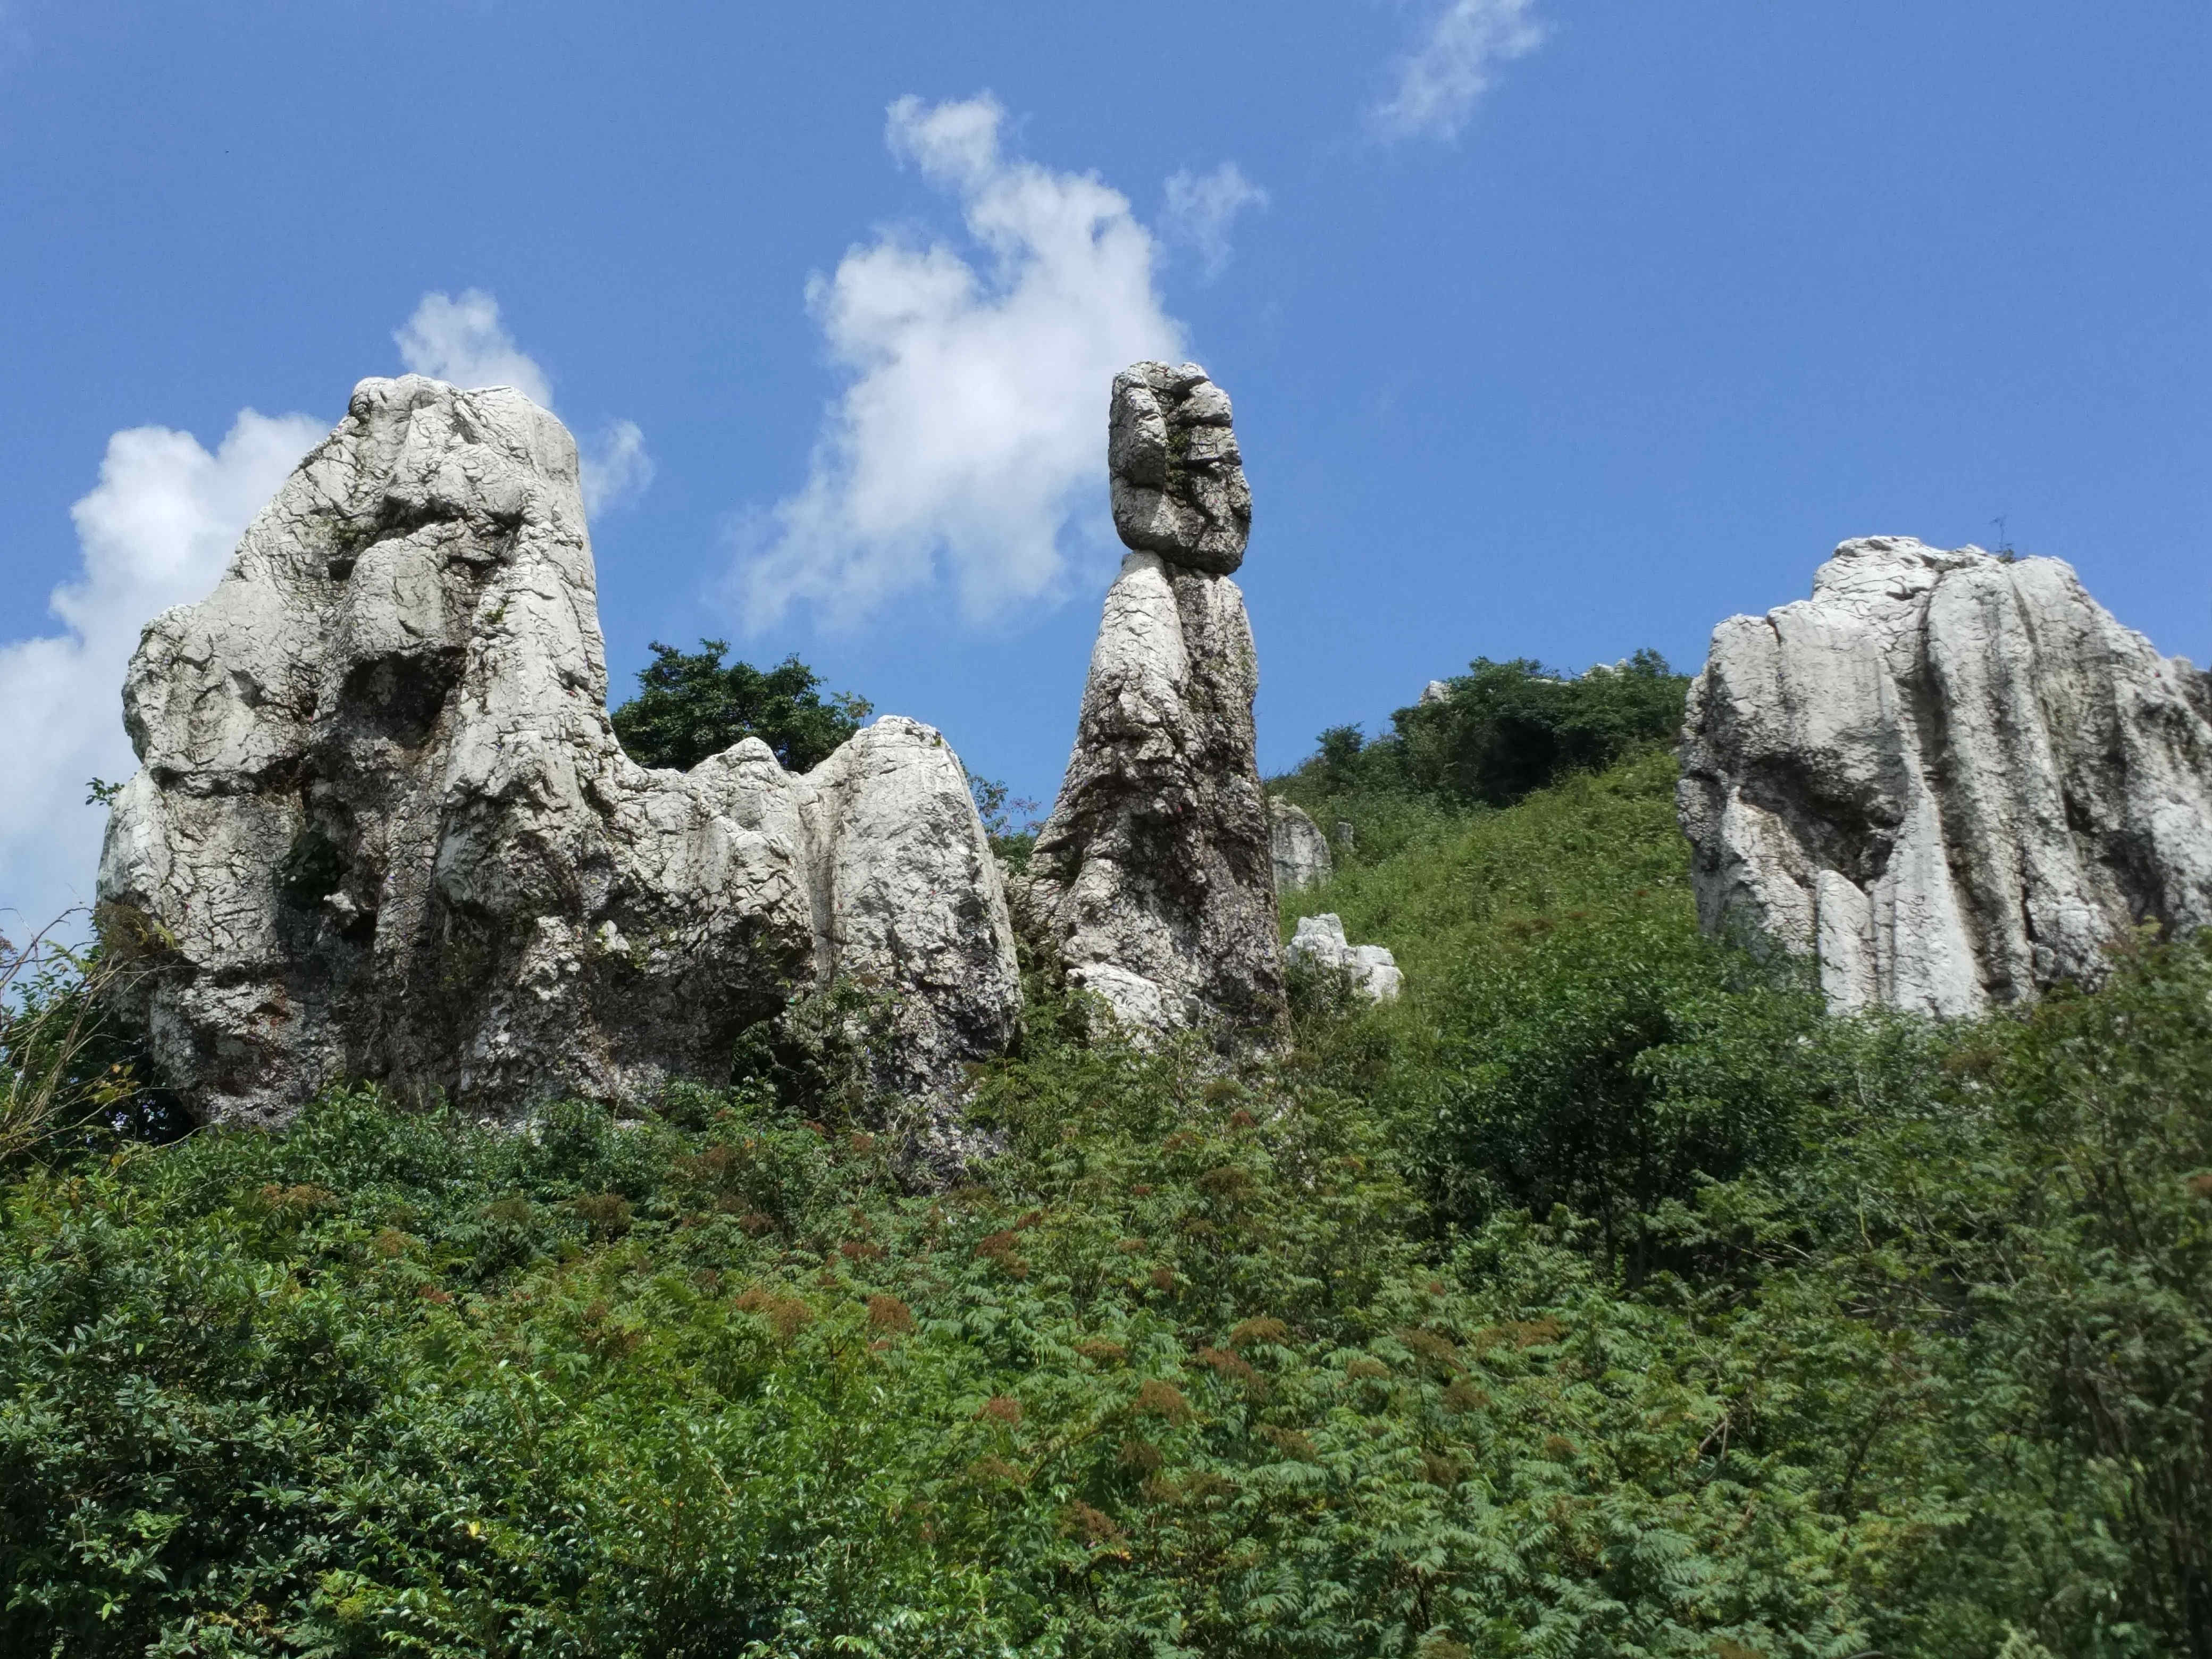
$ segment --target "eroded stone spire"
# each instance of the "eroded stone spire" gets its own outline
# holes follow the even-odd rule
[[[1109,414],[1108,459],[1114,520],[1123,543],[1133,550],[1151,552],[1187,569],[1224,575],[1235,572],[1243,561],[1249,531],[1252,502],[1233,428],[1229,398],[1197,365],[1140,362],[1121,373],[1114,382]]]
[[[1106,599],[1068,769],[1030,862],[1030,903],[1073,983],[1097,995],[1130,1030],[1150,1036],[1201,1024],[1272,1039],[1285,1020],[1268,811],[1255,763],[1252,708],[1257,685],[1256,657],[1239,588],[1224,574],[1242,562],[1251,511],[1225,394],[1197,368],[1143,362],[1122,373],[1113,384],[1108,451],[1116,527],[1131,550]]]

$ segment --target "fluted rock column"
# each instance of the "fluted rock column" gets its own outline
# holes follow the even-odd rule
[[[1875,1005],[1953,1016],[2029,998],[2062,981],[2094,982],[2112,943],[2139,923],[2186,932],[2212,922],[2212,680],[2117,622],[2059,561],[1933,549],[1907,538],[1847,541],[1816,574],[1811,599],[1720,623],[1688,702],[1679,798],[1701,920],[1713,932],[1742,931],[1816,960],[1826,1000],[1839,1012]]]

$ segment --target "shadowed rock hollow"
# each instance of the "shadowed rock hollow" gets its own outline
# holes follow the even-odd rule
[[[198,1114],[222,1121],[281,1122],[329,1078],[356,1075],[501,1112],[554,1092],[633,1102],[672,1077],[726,1081],[737,1036],[804,990],[846,978],[885,1000],[889,1032],[876,1081],[915,1095],[948,1094],[965,1062],[1004,1050],[1018,1018],[1018,985],[1003,895],[958,760],[933,730],[906,719],[880,719],[805,775],[786,775],[764,744],[750,738],[684,773],[647,770],[623,756],[607,718],[605,656],[574,443],[558,420],[509,388],[469,392],[416,376],[362,382],[342,422],[253,521],[214,594],[148,627],[125,683],[126,722],[143,766],[116,801],[100,871],[103,915],[140,954],[127,1009],[148,1032],[158,1064]]]
[[[1792,951],[1816,956],[1826,1000],[1838,1012],[1878,1005],[1952,1015],[2029,997],[2063,981],[2095,981],[2112,942],[2141,922],[2185,932],[2212,921],[2212,684],[2184,659],[2165,658],[2096,604],[2062,562],[1931,549],[1906,538],[1847,541],[1816,574],[1812,599],[1721,623],[1688,702],[1679,800],[1702,921],[1715,932],[1746,924]]]

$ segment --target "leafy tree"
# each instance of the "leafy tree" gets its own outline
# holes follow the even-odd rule
[[[1042,803],[1033,799],[1011,796],[1008,786],[1000,781],[970,775],[969,788],[989,844],[994,853],[1017,868],[1025,867],[1043,822],[1037,815],[1042,810]]]
[[[1327,787],[1341,791],[1355,787],[1359,778],[1358,764],[1364,750],[1364,737],[1357,724],[1330,726],[1319,734],[1316,756],[1310,763]]]
[[[1575,678],[1548,671],[1534,659],[1474,660],[1468,674],[1449,680],[1446,697],[1399,710],[1392,717],[1407,779],[1417,787],[1471,801],[1504,805],[1572,771],[1601,769],[1639,745],[1672,739],[1680,727],[1687,684],[1656,651],[1643,650],[1616,666],[1598,665]]]
[[[856,732],[872,709],[869,702],[848,691],[821,695],[821,678],[794,655],[765,671],[741,660],[724,664],[726,641],[703,639],[696,653],[653,641],[654,662],[639,672],[640,694],[611,712],[613,726],[628,754],[643,766],[686,770],[748,736],[763,738],[788,771],[808,771]]]
[[[1290,775],[1270,785],[1327,823],[1346,817],[1358,826],[1363,850],[1395,850],[1408,805],[1424,802],[1452,809],[1472,805],[1505,805],[1576,772],[1599,771],[1640,749],[1670,744],[1680,728],[1688,681],[1655,651],[1642,650],[1614,666],[1597,665],[1577,677],[1552,671],[1534,659],[1474,659],[1468,673],[1444,682],[1445,696],[1395,711],[1390,732],[1368,742],[1353,726],[1332,726],[1320,734],[1316,751]],[[1370,842],[1370,829],[1382,829],[1382,838]]]

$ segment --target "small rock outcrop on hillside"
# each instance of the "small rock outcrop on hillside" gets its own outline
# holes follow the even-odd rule
[[[415,376],[362,382],[342,422],[253,521],[214,594],[151,623],[128,671],[125,718],[143,767],[116,801],[100,872],[103,916],[139,954],[130,1002],[168,1080],[208,1119],[280,1123],[328,1078],[359,1075],[498,1113],[556,1091],[628,1103],[673,1077],[726,1081],[738,1036],[806,989],[848,980],[884,999],[880,1085],[920,1094],[951,1090],[963,1062],[1004,1049],[1019,1014],[1012,939],[997,873],[958,761],[935,731],[906,719],[880,719],[805,775],[786,775],[765,744],[750,738],[684,773],[646,770],[624,757],[608,721],[605,659],[574,441],[556,419],[509,388],[471,392]]]
[[[1310,815],[1293,804],[1272,796],[1268,799],[1274,884],[1279,896],[1326,883],[1333,874],[1334,862],[1328,842]]]
[[[1390,950],[1380,945],[1352,945],[1348,941],[1340,917],[1331,912],[1300,918],[1285,955],[1292,965],[1344,975],[1354,991],[1375,1003],[1395,1000],[1403,989],[1404,978]]]
[[[1139,363],[1115,378],[1109,416],[1109,459],[1115,527],[1131,550],[1106,599],[1068,769],[1031,857],[1027,903],[1073,984],[1099,995],[1127,1028],[1143,1036],[1213,1023],[1270,1038],[1284,1030],[1285,1012],[1269,815],[1255,757],[1253,710],[1257,660],[1240,591],[1227,575],[1243,559],[1251,508],[1225,394],[1195,366]]]
[[[1816,955],[1824,994],[1838,1012],[1879,1005],[1953,1016],[2027,998],[2062,981],[2094,981],[2111,944],[2140,922],[2190,930],[2212,921],[2212,683],[2181,659],[2167,659],[2097,605],[2062,562],[1935,550],[1905,538],[1845,542],[1816,574],[1812,599],[1721,623],[1688,702],[1679,800],[1702,922],[1716,933],[1746,924],[1792,951]]]

